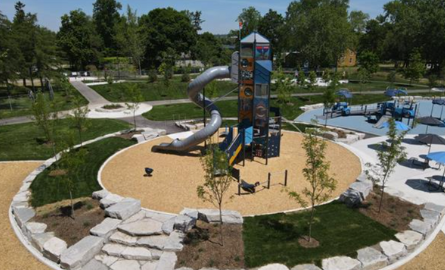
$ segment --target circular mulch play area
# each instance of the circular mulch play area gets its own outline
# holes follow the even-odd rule
[[[179,213],[184,207],[193,208],[215,208],[210,203],[204,202],[197,197],[197,186],[203,184],[204,174],[197,151],[186,155],[180,155],[150,152],[153,145],[173,141],[168,137],[162,137],[155,140],[135,146],[122,152],[111,159],[104,167],[101,174],[102,183],[106,189],[113,193],[141,200],[142,206],[154,210],[173,213]],[[258,158],[254,161],[246,160],[246,166],[238,165],[234,167],[240,170],[242,179],[249,183],[267,182],[268,172],[272,172],[271,189],[263,189],[264,184],[257,188],[258,193],[238,196],[238,186],[235,180],[231,186],[228,197],[233,195],[232,199],[224,205],[224,209],[236,210],[245,215],[253,215],[277,212],[294,209],[302,207],[291,199],[283,190],[284,174],[274,173],[288,170],[288,188],[300,192],[307,184],[302,174],[306,159],[304,151],[301,147],[303,135],[291,132],[283,132],[281,154],[279,158],[269,159],[269,165],[265,166],[265,160]],[[332,194],[331,198],[337,197],[349,187],[356,179],[361,172],[361,162],[355,155],[345,148],[329,141],[326,156],[331,163],[331,173],[338,182],[336,191]],[[153,177],[144,177],[144,167],[150,167],[154,169]]]

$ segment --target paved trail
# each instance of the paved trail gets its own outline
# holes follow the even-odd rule
[[[11,226],[9,219],[9,209],[12,199],[20,188],[23,180],[27,175],[41,164],[41,162],[9,162],[7,163],[0,163],[0,228],[2,228],[0,231],[0,269],[7,270],[48,270],[49,268],[37,260],[21,243],[16,236]]]

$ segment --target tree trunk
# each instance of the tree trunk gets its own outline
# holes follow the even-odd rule
[[[309,225],[309,229],[308,242],[311,242],[312,236],[312,226],[314,214],[315,207],[314,209],[314,204],[312,204],[311,215]]]
[[[27,87],[26,80],[26,78],[22,78],[24,88],[25,87]]]
[[[80,145],[83,146],[82,132],[80,127],[78,130],[80,141]]]
[[[39,76],[39,78],[41,85],[41,89],[43,93],[45,89],[42,76]]]
[[[139,70],[139,75],[142,76],[141,62],[139,58],[138,62]]]
[[[72,191],[70,190],[69,194],[70,193],[71,209],[71,216],[74,220],[75,219],[74,208],[73,200]]]
[[[220,222],[219,229],[220,227],[220,245],[223,246],[224,246],[223,232],[223,228],[222,225],[223,227],[222,211],[222,206],[220,202],[219,206],[219,210]]]
[[[134,130],[135,132],[137,128],[136,117],[136,110],[133,110],[134,125]]]

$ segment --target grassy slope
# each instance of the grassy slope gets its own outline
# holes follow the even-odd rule
[[[145,82],[133,83],[135,82],[127,83],[123,83],[108,85],[100,85],[91,87],[101,95],[112,102],[119,102],[130,101],[125,99],[124,90],[128,84],[136,84],[142,92],[145,101],[163,100],[188,98],[186,91],[188,84],[180,81],[180,78],[174,77],[171,81],[169,87],[165,86],[162,80],[152,83]],[[227,81],[217,81],[216,84],[218,91],[217,97],[218,96],[222,95],[236,88],[237,85]]]
[[[101,188],[97,181],[97,174],[102,164],[112,155],[121,149],[126,148],[134,144],[134,141],[127,140],[115,137],[113,138],[108,138],[85,146],[88,152],[85,163],[81,166],[80,166],[76,172],[77,177],[74,179],[75,187],[73,194],[74,198],[89,196],[95,191]],[[31,186],[32,194],[31,203],[33,207],[36,207],[63,200],[69,199],[69,190],[66,181],[63,181],[63,178],[59,176],[55,177],[48,175],[53,166],[41,173],[33,182]]]
[[[0,119],[22,116],[32,115],[31,109],[32,105],[32,101],[27,97],[27,92],[26,88],[22,87],[15,87],[12,93],[13,95],[11,99],[12,106],[13,110],[10,109],[10,101],[7,97],[5,88],[0,88]],[[68,110],[74,108],[73,100],[74,100],[73,96],[67,97],[64,92],[59,91],[56,89],[54,89],[54,100],[58,105],[57,109],[60,111]],[[85,105],[89,102],[76,90],[72,86],[73,90],[71,94],[82,99],[82,104]],[[48,92],[44,92],[47,97],[49,96]]]
[[[53,149],[47,145],[41,143],[44,136],[43,132],[33,123],[25,123],[27,124],[22,124],[3,126],[0,127],[0,161],[11,160],[42,160],[53,156]],[[92,125],[89,129],[85,131],[83,136],[84,140],[88,140],[107,134],[123,130],[128,128],[130,124],[117,120],[93,119],[91,121]],[[62,132],[73,128],[69,119],[62,119],[57,123],[59,132],[64,133]]]
[[[245,218],[243,234],[245,249],[245,261],[247,267],[256,267],[271,263],[282,263],[290,267],[304,263],[320,263],[323,258],[343,255],[355,257],[358,249],[376,244],[384,240],[393,239],[396,232],[365,216],[355,210],[351,209],[340,203],[335,202],[317,208],[312,236],[320,242],[320,246],[316,248],[302,248],[296,240],[303,235],[307,235],[307,224],[309,217],[309,212],[302,212],[290,215],[281,214],[249,218]]]

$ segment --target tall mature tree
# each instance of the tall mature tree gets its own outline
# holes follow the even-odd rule
[[[147,44],[144,62],[147,67],[153,67],[157,68],[163,62],[168,62],[168,65],[172,66],[176,58],[182,54],[186,54],[190,53],[191,49],[196,43],[197,35],[196,30],[192,24],[189,17],[183,12],[180,12],[172,8],[159,8],[150,11],[148,14],[141,16],[140,21],[144,34],[147,38]]]
[[[258,31],[260,24],[260,22],[262,18],[261,13],[252,6],[243,9],[237,20],[242,22],[243,24],[241,31],[241,36],[242,38],[250,34],[255,31]]]
[[[90,17],[86,15],[81,9],[72,11],[68,14],[63,15],[61,18],[61,26],[57,36],[57,44],[65,54],[72,67],[79,69],[83,69],[87,64],[98,64],[100,61],[101,55],[100,51],[101,41],[97,35]]]
[[[7,18],[7,17],[0,12],[0,83],[4,83],[7,87],[8,92],[9,90],[9,80],[13,80],[17,77],[17,73],[20,69],[19,62],[20,53],[13,37],[12,28],[11,22]]]
[[[348,18],[351,25],[352,29],[355,33],[364,33],[366,29],[367,22],[368,22],[370,18],[369,14],[365,13],[362,11],[351,11]]]
[[[115,0],[97,0],[93,5],[93,19],[96,29],[96,31],[101,38],[103,42],[104,48],[104,52],[106,56],[116,56],[112,54],[114,54],[118,48],[118,45],[115,40],[116,32],[116,26],[119,22],[121,18],[119,12],[122,8],[121,4]]]
[[[291,50],[300,52],[303,59],[307,61],[312,68],[316,68],[320,66],[327,66],[336,65],[338,60],[350,45],[350,41],[351,27],[348,21],[348,0],[303,0],[291,2],[286,13],[286,21],[287,45]]]
[[[271,9],[266,13],[261,19],[258,26],[258,30],[260,34],[261,34],[270,40],[272,46],[272,50],[273,54],[279,56],[282,51],[283,45],[283,36],[284,20],[283,16],[279,13]]]
[[[202,29],[201,25],[206,21],[201,18],[202,14],[202,12],[201,11],[197,11],[193,12],[187,10],[183,12],[189,17],[192,24],[192,25],[196,31],[201,31]]]
[[[372,74],[376,73],[379,69],[379,59],[377,55],[373,52],[369,51],[364,51],[359,54],[358,58],[359,66],[360,64],[358,71],[363,73],[360,74],[365,77],[364,78],[365,80],[369,80],[371,78]]]
[[[225,64],[222,58],[223,50],[221,41],[217,38],[211,33],[207,32],[199,35],[197,43],[195,49],[194,49],[197,59],[201,60],[205,66],[211,66],[216,65]]]
[[[134,65],[138,67],[141,76],[141,63],[143,59],[145,52],[145,47],[146,39],[143,33],[139,24],[139,20],[136,9],[134,13],[129,5],[127,7],[127,13],[123,16],[121,21],[117,26],[117,33],[115,38],[121,52],[121,54],[132,58]]]
[[[420,52],[416,50],[411,53],[409,60],[408,66],[404,69],[403,73],[405,78],[410,80],[410,84],[411,86],[413,81],[419,81],[422,76],[424,75],[425,71],[425,64],[423,60],[422,59]]]
[[[366,23],[365,32],[364,34],[360,36],[358,44],[358,52],[366,51],[370,51],[376,54],[381,60],[388,59],[388,56],[391,52],[386,44],[386,37],[391,28],[390,24],[384,21],[383,17],[377,17],[379,18],[370,20]]]

